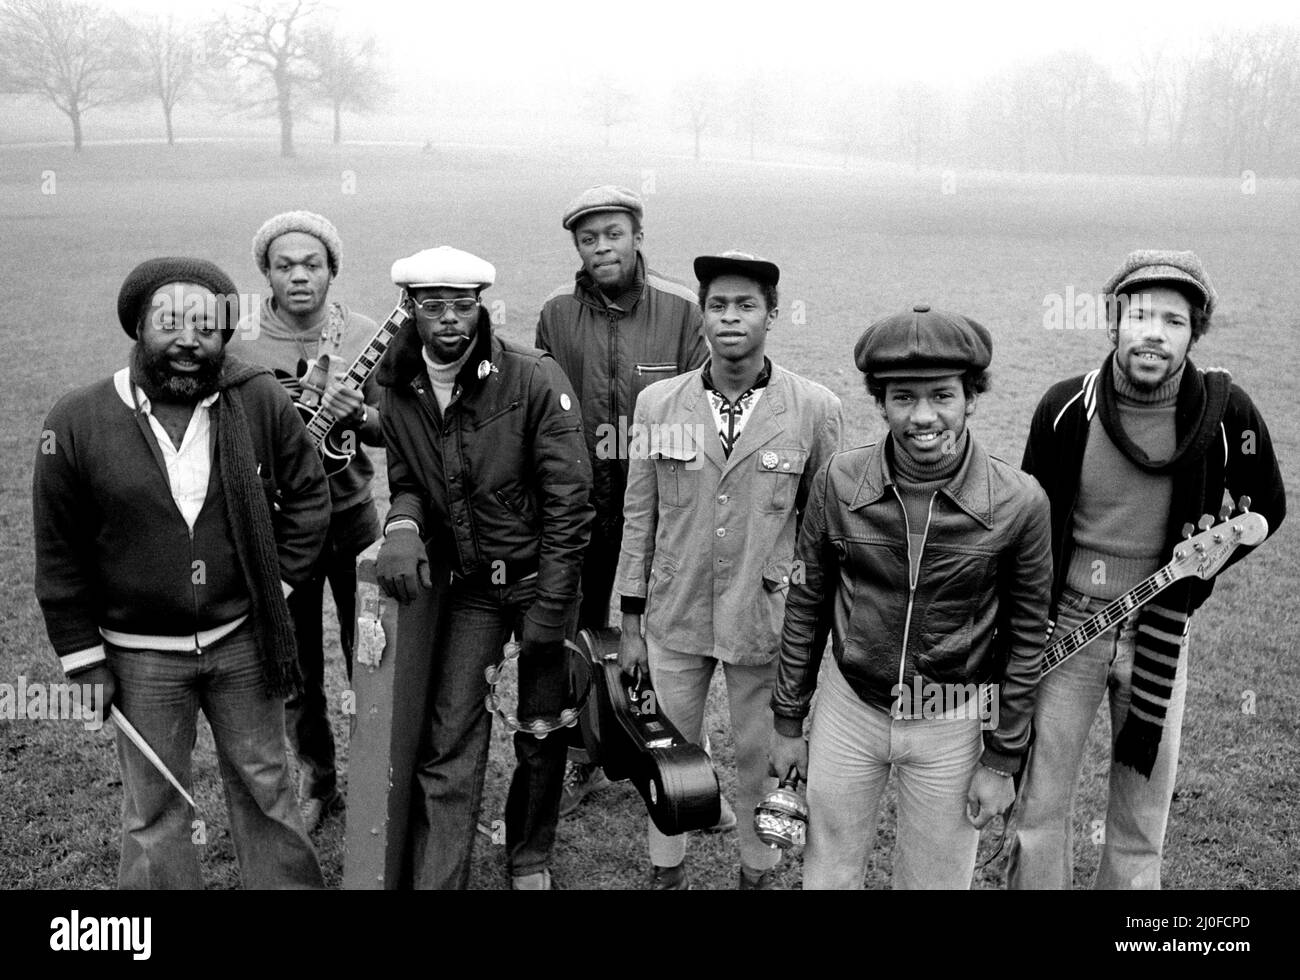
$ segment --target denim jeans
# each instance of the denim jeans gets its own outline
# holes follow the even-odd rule
[[[757,803],[776,786],[776,780],[768,775],[768,749],[773,720],[770,704],[776,668],[775,662],[757,666],[722,665],[726,682],[738,780],[736,804],[741,864],[756,871],[768,870],[778,864],[781,852],[764,844],[755,833],[752,816]],[[666,650],[647,637],[651,679],[661,711],[687,740],[702,745],[703,720],[710,682],[718,662],[712,657]],[[661,867],[676,867],[685,859],[688,834],[665,836],[648,820],[649,853],[652,864]]]
[[[322,617],[324,587],[327,580],[336,605],[341,646],[349,679],[351,675],[356,615],[356,556],[377,537],[378,527],[374,503],[370,501],[332,515],[329,536],[310,580],[294,590],[287,599],[298,648],[298,657],[303,679],[302,694],[286,702],[286,729],[300,766],[299,798],[329,798],[336,790],[337,782],[334,738],[326,699]]]
[[[522,637],[524,615],[536,596],[536,576],[507,586],[495,586],[459,580],[448,586],[443,631],[433,646],[428,719],[416,762],[412,834],[414,887],[424,889],[464,888],[468,885],[490,743],[491,716],[484,705],[488,689],[484,669],[499,662],[510,632]],[[567,746],[559,731],[541,739],[516,732],[513,740],[517,763],[507,796],[505,820],[507,854],[510,872],[517,877],[546,869],[555,837]],[[569,687],[568,658],[562,643],[521,656],[518,665],[518,715],[522,718],[540,715],[555,716],[564,705]]]
[[[115,703],[186,789],[192,789],[191,757],[195,742],[198,709],[202,708],[213,733],[226,796],[231,832],[244,886],[248,888],[321,888],[323,881],[315,852],[304,833],[290,776],[284,741],[284,712],[282,700],[267,695],[252,627],[247,623],[200,654],[126,649],[106,644],[108,665],[118,679]],[[175,790],[120,730],[116,739],[124,792],[119,887],[126,889],[202,888],[193,824],[195,814]]]
[[[969,889],[974,869],[979,833],[966,817],[967,789],[983,749],[980,719],[896,719],[859,699],[832,660],[826,666],[826,682],[819,690],[810,737],[808,785],[809,827],[803,869],[803,889],[861,889],[875,837],[880,802],[892,767],[898,774],[898,816],[892,880],[894,889]]]
[[[1034,739],[1016,807],[1018,829],[1013,837],[1007,886],[1015,889],[1070,888],[1073,881],[1073,807],[1082,755],[1102,698],[1109,700],[1113,742],[1128,712],[1137,616],[1137,612],[1078,651],[1074,656],[1043,677],[1038,689],[1034,721]],[[1094,887],[1100,889],[1159,889],[1161,856],[1175,779],[1187,680],[1188,643],[1185,635],[1159,751],[1149,780],[1128,767],[1111,762],[1102,856]],[[1054,635],[1063,637],[1107,603],[1066,589],[1061,600]]]

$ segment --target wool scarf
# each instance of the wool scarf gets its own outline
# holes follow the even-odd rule
[[[1185,363],[1175,414],[1178,437],[1174,453],[1167,461],[1154,461],[1128,437],[1122,426],[1113,377],[1115,352],[1111,353],[1098,375],[1098,415],[1110,439],[1129,461],[1146,472],[1172,476],[1174,488],[1169,525],[1174,528],[1185,522],[1194,522],[1208,505],[1212,510],[1216,503],[1206,500],[1206,453],[1216,438],[1226,408],[1232,379],[1225,371],[1199,372],[1189,360]],[[1178,582],[1142,608],[1138,616],[1129,710],[1115,743],[1115,760],[1149,779],[1158,753],[1182,647],[1190,622],[1190,593],[1186,582]]]

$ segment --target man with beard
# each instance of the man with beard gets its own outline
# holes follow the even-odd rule
[[[183,785],[189,786],[198,708],[207,716],[217,748],[243,884],[251,888],[322,887],[321,871],[298,814],[284,746],[283,698],[299,684],[293,630],[283,591],[306,580],[323,542],[328,522],[328,493],[322,466],[287,395],[267,371],[224,356],[238,310],[234,283],[212,263],[192,258],[158,258],[139,264],[124,281],[118,300],[119,323],[135,341],[130,367],[62,398],[48,415],[32,482],[37,591],[50,639],[68,677],[101,690],[99,712],[115,703]],[[120,730],[117,745],[124,793],[120,886],[124,888],[202,888],[192,833],[193,811]]]
[[[1111,351],[1098,369],[1056,384],[1045,394],[1034,414],[1022,464],[1046,489],[1051,504],[1055,577],[1051,599],[1056,635],[1064,635],[1167,563],[1184,525],[1219,511],[1226,490],[1235,501],[1246,495],[1274,534],[1285,516],[1284,488],[1267,427],[1247,394],[1222,369],[1198,370],[1187,354],[1209,327],[1217,296],[1199,258],[1190,251],[1143,250],[1131,253],[1106,285]],[[1161,856],[1176,773],[1188,673],[1190,616],[1211,594],[1215,582],[1192,577],[1181,580],[1084,647],[1042,679],[1034,716],[1034,741],[1020,794],[1009,871],[1011,888],[1069,888],[1073,881],[1073,799],[1084,746],[1101,701],[1108,699],[1113,727],[1104,845],[1095,884],[1097,889],[1159,889]],[[1228,564],[1250,552],[1242,547]]]
[[[587,188],[572,201],[561,218],[583,263],[574,283],[561,286],[547,298],[540,314],[535,345],[553,355],[580,397],[585,435],[593,470],[592,502],[596,512],[591,541],[583,557],[579,628],[599,629],[608,626],[614,577],[619,559],[623,522],[623,503],[629,463],[623,448],[638,395],[649,385],[699,367],[707,356],[695,294],[687,287],[650,270],[641,251],[643,202],[632,190],[611,184]],[[574,811],[586,796],[609,783],[583,750],[574,749],[566,775],[561,815]],[[721,829],[735,825],[735,817],[725,805]]]
[[[738,251],[694,260],[711,357],[700,370],[650,386],[638,399],[633,432],[649,451],[632,459],[625,505],[626,527],[617,575],[623,621],[619,662],[626,673],[648,669],[661,709],[686,739],[699,743],[711,677],[720,662],[726,679],[736,758],[739,810],[748,815],[776,783],[768,777],[767,747],[773,719],[769,706],[785,598],[794,572],[793,557],[798,523],[815,472],[839,449],[842,424],[840,400],[826,388],[773,364],[765,354],[767,335],[778,315],[778,266]],[[688,887],[685,835],[667,837],[650,823],[651,888],[674,891]],[[779,852],[762,843],[748,819],[739,827],[740,889],[773,889]]]
[[[491,263],[444,245],[394,262],[392,280],[406,290],[415,318],[399,331],[379,372],[391,502],[375,575],[385,593],[407,603],[432,583],[429,556],[434,555],[444,582],[438,637],[430,637],[430,710],[418,750],[413,828],[413,879],[416,888],[466,888],[488,754],[491,717],[485,706],[485,669],[497,662],[512,631],[520,641],[517,714],[521,722],[559,716],[569,684],[565,639],[575,633],[581,556],[589,535],[591,475],[576,398],[551,356],[498,338],[479,296],[496,278]],[[505,810],[507,859],[514,889],[550,889],[549,860],[557,823],[566,748],[560,736],[539,737],[519,731],[513,736],[517,761]]]
[[[350,679],[356,616],[356,557],[378,537],[378,518],[371,490],[374,465],[362,446],[382,446],[382,435],[373,374],[360,392],[341,383],[341,377],[375,336],[378,327],[372,320],[327,297],[340,268],[341,240],[331,221],[310,211],[292,211],[269,218],[253,237],[252,255],[272,291],[258,310],[250,312],[240,324],[237,348],[243,358],[272,369],[295,400],[301,396],[300,371],[323,354],[330,357],[329,379],[320,402],[336,417],[344,442],[356,452],[349,464],[329,478],[332,513],[326,545],[311,577],[289,596],[303,678],[303,694],[287,703],[287,729],[300,763],[299,797],[304,823],[311,834],[327,816],[342,809],[342,797],[337,788],[334,741],[328,714],[325,686],[322,620],[324,584],[328,580],[338,616],[340,644]]]

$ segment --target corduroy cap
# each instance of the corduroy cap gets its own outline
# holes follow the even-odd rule
[[[496,270],[492,264],[468,252],[444,245],[424,250],[393,262],[390,273],[393,283],[404,288],[443,287],[483,289],[493,284]]]
[[[1217,300],[1217,294],[1198,256],[1191,251],[1143,249],[1130,252],[1120,269],[1110,277],[1103,291],[1108,296],[1137,292],[1142,285],[1164,282],[1184,283],[1191,286],[1202,299],[1201,309],[1208,315],[1212,314]]]
[[[151,299],[159,288],[170,283],[191,282],[207,288],[218,298],[217,310],[227,323],[222,328],[223,342],[228,342],[239,320],[239,297],[236,285],[224,271],[208,260],[188,257],[158,257],[141,262],[126,277],[119,292],[117,310],[120,323],[130,337],[136,339],[142,305]]]
[[[854,346],[854,361],[860,371],[881,378],[914,377],[941,377],[971,370],[982,371],[990,365],[992,354],[992,340],[989,331],[976,321],[963,315],[931,309],[929,305],[917,304],[909,311],[892,315],[876,322],[866,329]]]
[[[255,234],[252,244],[252,254],[259,269],[265,276],[269,269],[269,248],[274,239],[291,232],[301,232],[317,238],[325,248],[331,275],[338,276],[341,250],[341,239],[335,226],[324,216],[305,210],[296,210],[278,214],[267,220]]]
[[[752,279],[758,282],[774,286],[778,284],[780,272],[776,264],[751,254],[733,250],[717,255],[708,255],[695,258],[693,266],[697,280],[701,283],[712,280],[722,275],[733,274]]]
[[[562,222],[564,228],[571,231],[580,220],[589,214],[605,211],[622,211],[633,215],[639,223],[643,217],[643,202],[635,192],[625,187],[614,185],[599,185],[585,190],[572,200],[563,215]]]

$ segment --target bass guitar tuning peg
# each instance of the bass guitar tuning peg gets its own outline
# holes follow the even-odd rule
[[[1195,532],[1195,528],[1193,524],[1189,523],[1184,523],[1181,530],[1182,536],[1186,539],[1190,539]]]
[[[1197,523],[1197,525],[1201,531],[1207,530],[1214,525],[1214,518],[1208,514],[1203,514]]]
[[[1230,504],[1224,503],[1219,512],[1218,518],[1220,522],[1228,520],[1231,515],[1232,509]]]
[[[1240,514],[1248,513],[1252,502],[1250,496],[1244,495],[1239,498],[1237,505]]]

